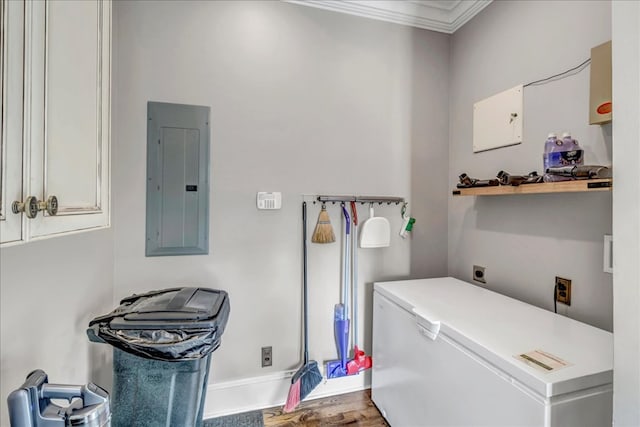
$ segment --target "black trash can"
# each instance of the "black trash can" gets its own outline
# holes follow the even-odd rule
[[[202,425],[203,409],[210,365],[211,353],[218,348],[229,316],[230,306],[228,295],[225,291],[202,288],[184,287],[167,289],[129,297],[122,300],[117,308],[109,314],[95,318],[89,324],[87,333],[91,341],[112,344],[113,356],[112,426],[116,427],[169,425],[173,426],[198,427]]]

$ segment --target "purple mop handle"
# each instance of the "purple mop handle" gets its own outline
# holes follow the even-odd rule
[[[349,235],[350,233],[350,226],[351,220],[350,222],[350,217],[347,210],[346,209],[344,204],[341,205],[343,213],[346,221],[346,234]]]
[[[348,319],[348,312],[349,308],[348,293],[350,284],[349,283],[349,270],[350,256],[349,251],[351,243],[350,238],[350,232],[351,222],[350,217],[344,203],[342,203],[341,206],[346,223],[345,226],[346,239],[345,237],[344,270],[343,298],[342,302],[345,307],[345,314],[343,319]]]

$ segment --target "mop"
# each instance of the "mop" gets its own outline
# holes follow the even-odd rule
[[[358,269],[357,246],[358,220],[356,203],[352,201],[351,206],[353,221],[354,224],[352,241],[353,245],[353,261],[351,265],[352,273],[353,326],[354,334],[354,340],[353,359],[347,363],[347,375],[353,375],[372,367],[372,360],[371,356],[367,356],[363,350],[358,347]]]
[[[344,271],[343,279],[342,302],[335,305],[334,312],[334,331],[338,353],[339,360],[330,361],[326,363],[327,378],[329,379],[342,377],[348,375],[347,370],[347,363],[349,340],[349,328],[348,307],[349,303],[348,298],[349,286],[349,268],[351,239],[350,238],[350,218],[343,202],[342,209],[345,220],[345,240],[343,265]]]

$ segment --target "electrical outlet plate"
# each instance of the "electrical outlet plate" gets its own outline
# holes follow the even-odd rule
[[[262,367],[265,367],[272,366],[272,348],[273,347],[270,346],[266,347],[262,347],[261,351],[262,357]]]
[[[555,280],[556,286],[556,301],[571,306],[571,280],[569,279],[558,277],[556,276]]]
[[[472,276],[473,280],[481,283],[486,284],[485,271],[485,267],[474,265],[473,268],[473,274]]]

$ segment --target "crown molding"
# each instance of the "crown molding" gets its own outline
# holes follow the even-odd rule
[[[389,1],[375,0],[285,0],[286,2],[312,7],[405,25],[449,34],[453,33],[493,1],[491,0],[407,0],[403,1],[393,0]]]

